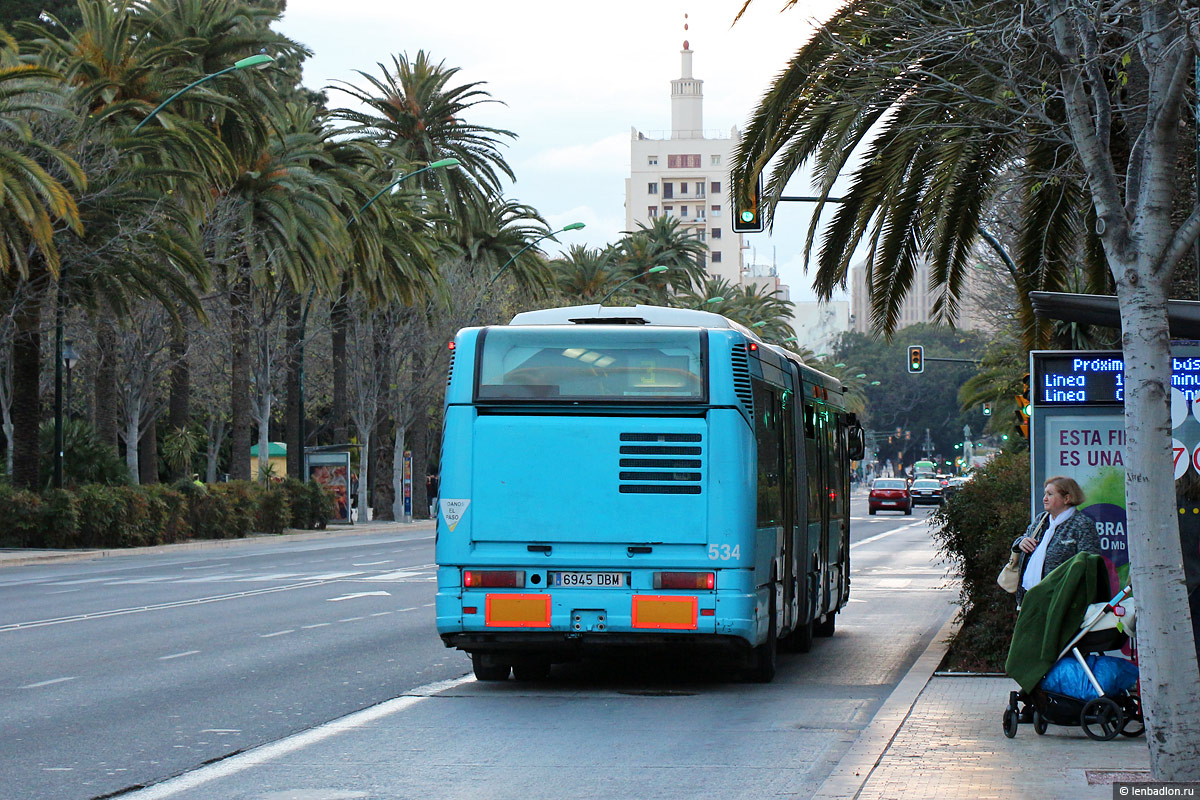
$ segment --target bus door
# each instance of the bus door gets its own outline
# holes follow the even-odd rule
[[[783,526],[784,538],[781,556],[783,572],[780,576],[784,594],[782,607],[785,611],[785,624],[794,630],[803,610],[800,594],[803,590],[803,582],[796,577],[802,573],[803,565],[800,559],[803,548],[799,518],[799,503],[797,475],[796,396],[792,374],[785,374],[786,387],[781,394],[781,435],[783,459]]]
[[[760,545],[765,546],[764,538],[770,541],[769,553],[772,561],[778,556],[781,560],[780,571],[774,578],[783,583],[791,555],[788,533],[792,530],[792,496],[790,470],[794,470],[794,462],[787,455],[787,436],[790,429],[783,408],[786,393],[784,389],[753,378],[755,418],[755,434],[757,446],[757,524]],[[776,583],[776,614],[785,613],[789,602],[785,583],[784,596],[779,597]],[[769,573],[762,579],[771,580]]]
[[[837,609],[842,604],[842,594],[846,576],[847,553],[849,532],[848,509],[849,502],[846,470],[844,465],[848,464],[846,442],[846,422],[843,414],[836,414],[829,417],[830,456],[829,485],[830,507],[830,522],[827,534],[830,576],[829,587],[831,596],[829,610]]]
[[[816,404],[807,400],[804,405],[804,431],[807,496],[806,509],[807,538],[806,553],[809,596],[813,607],[811,613],[815,616],[820,608],[823,596],[824,568],[827,558],[827,544],[824,532],[827,519],[827,497],[824,491],[826,468],[826,458],[822,455],[819,413]]]

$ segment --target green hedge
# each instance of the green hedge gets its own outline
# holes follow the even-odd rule
[[[996,577],[1009,558],[1011,543],[1028,525],[1030,504],[1029,453],[1004,453],[978,471],[931,516],[939,549],[961,579],[959,632],[949,649],[942,668],[958,671],[1002,672],[1016,618],[1015,598],[998,587]]]
[[[0,529],[0,547],[33,548],[121,548],[169,543],[198,539],[241,538],[255,532],[280,533],[287,528],[324,529],[333,511],[332,498],[320,485],[292,480],[279,484],[263,485],[242,481],[206,486],[184,480],[168,486],[86,484],[69,490],[52,490],[39,494],[0,483],[0,518],[6,521]]]

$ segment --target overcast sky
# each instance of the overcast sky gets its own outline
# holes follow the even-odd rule
[[[462,0],[423,2],[389,0],[289,0],[281,31],[315,52],[305,65],[305,84],[320,89],[339,81],[365,83],[355,70],[379,75],[378,62],[390,65],[393,54],[425,51],[449,67],[461,68],[451,85],[480,81],[498,103],[476,108],[472,120],[518,134],[505,155],[518,178],[507,195],[537,208],[554,228],[579,220],[588,225],[584,231],[563,234],[561,248],[577,242],[597,247],[616,241],[624,228],[624,182],[630,167],[630,126],[652,135],[666,135],[670,127],[670,81],[680,76],[680,51],[685,38],[693,49],[694,76],[704,81],[704,129],[724,131],[744,124],[767,85],[811,34],[812,20],[829,18],[838,0],[799,0],[794,8],[780,12],[784,0],[756,0],[736,26],[730,26],[742,0],[602,0],[585,4],[574,0],[515,0],[505,3]],[[781,280],[790,285],[793,300],[811,299],[811,278],[804,276],[801,250],[810,215],[806,204],[782,205],[775,234],[748,237],[757,264],[777,263]],[[340,106],[346,95],[330,91],[331,106]],[[795,182],[789,191],[809,193]]]

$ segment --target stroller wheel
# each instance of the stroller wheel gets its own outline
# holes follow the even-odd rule
[[[1035,733],[1040,736],[1045,734],[1048,728],[1048,722],[1042,714],[1035,709],[1033,712],[1033,725]]]
[[[1080,715],[1080,723],[1086,735],[1093,740],[1106,741],[1113,739],[1125,725],[1125,717],[1119,705],[1108,697],[1098,697],[1087,702]]]
[[[1145,726],[1143,720],[1138,717],[1130,716],[1125,719],[1120,731],[1121,734],[1127,737],[1134,738],[1145,734]]]
[[[1003,717],[1003,730],[1007,738],[1015,738],[1019,724],[1018,713],[1010,708],[1005,710]]]

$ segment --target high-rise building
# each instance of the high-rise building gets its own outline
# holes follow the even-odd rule
[[[705,267],[711,275],[721,277],[734,284],[759,283],[743,273],[743,237],[732,230],[733,214],[728,176],[733,152],[741,136],[736,125],[725,138],[718,131],[707,134],[703,128],[703,80],[693,77],[692,56],[688,41],[684,41],[681,53],[681,76],[671,81],[671,130],[656,135],[631,128],[631,171],[626,183],[626,230],[637,231],[639,223],[649,226],[656,217],[665,215],[677,218],[685,230],[693,231],[709,247]]]

